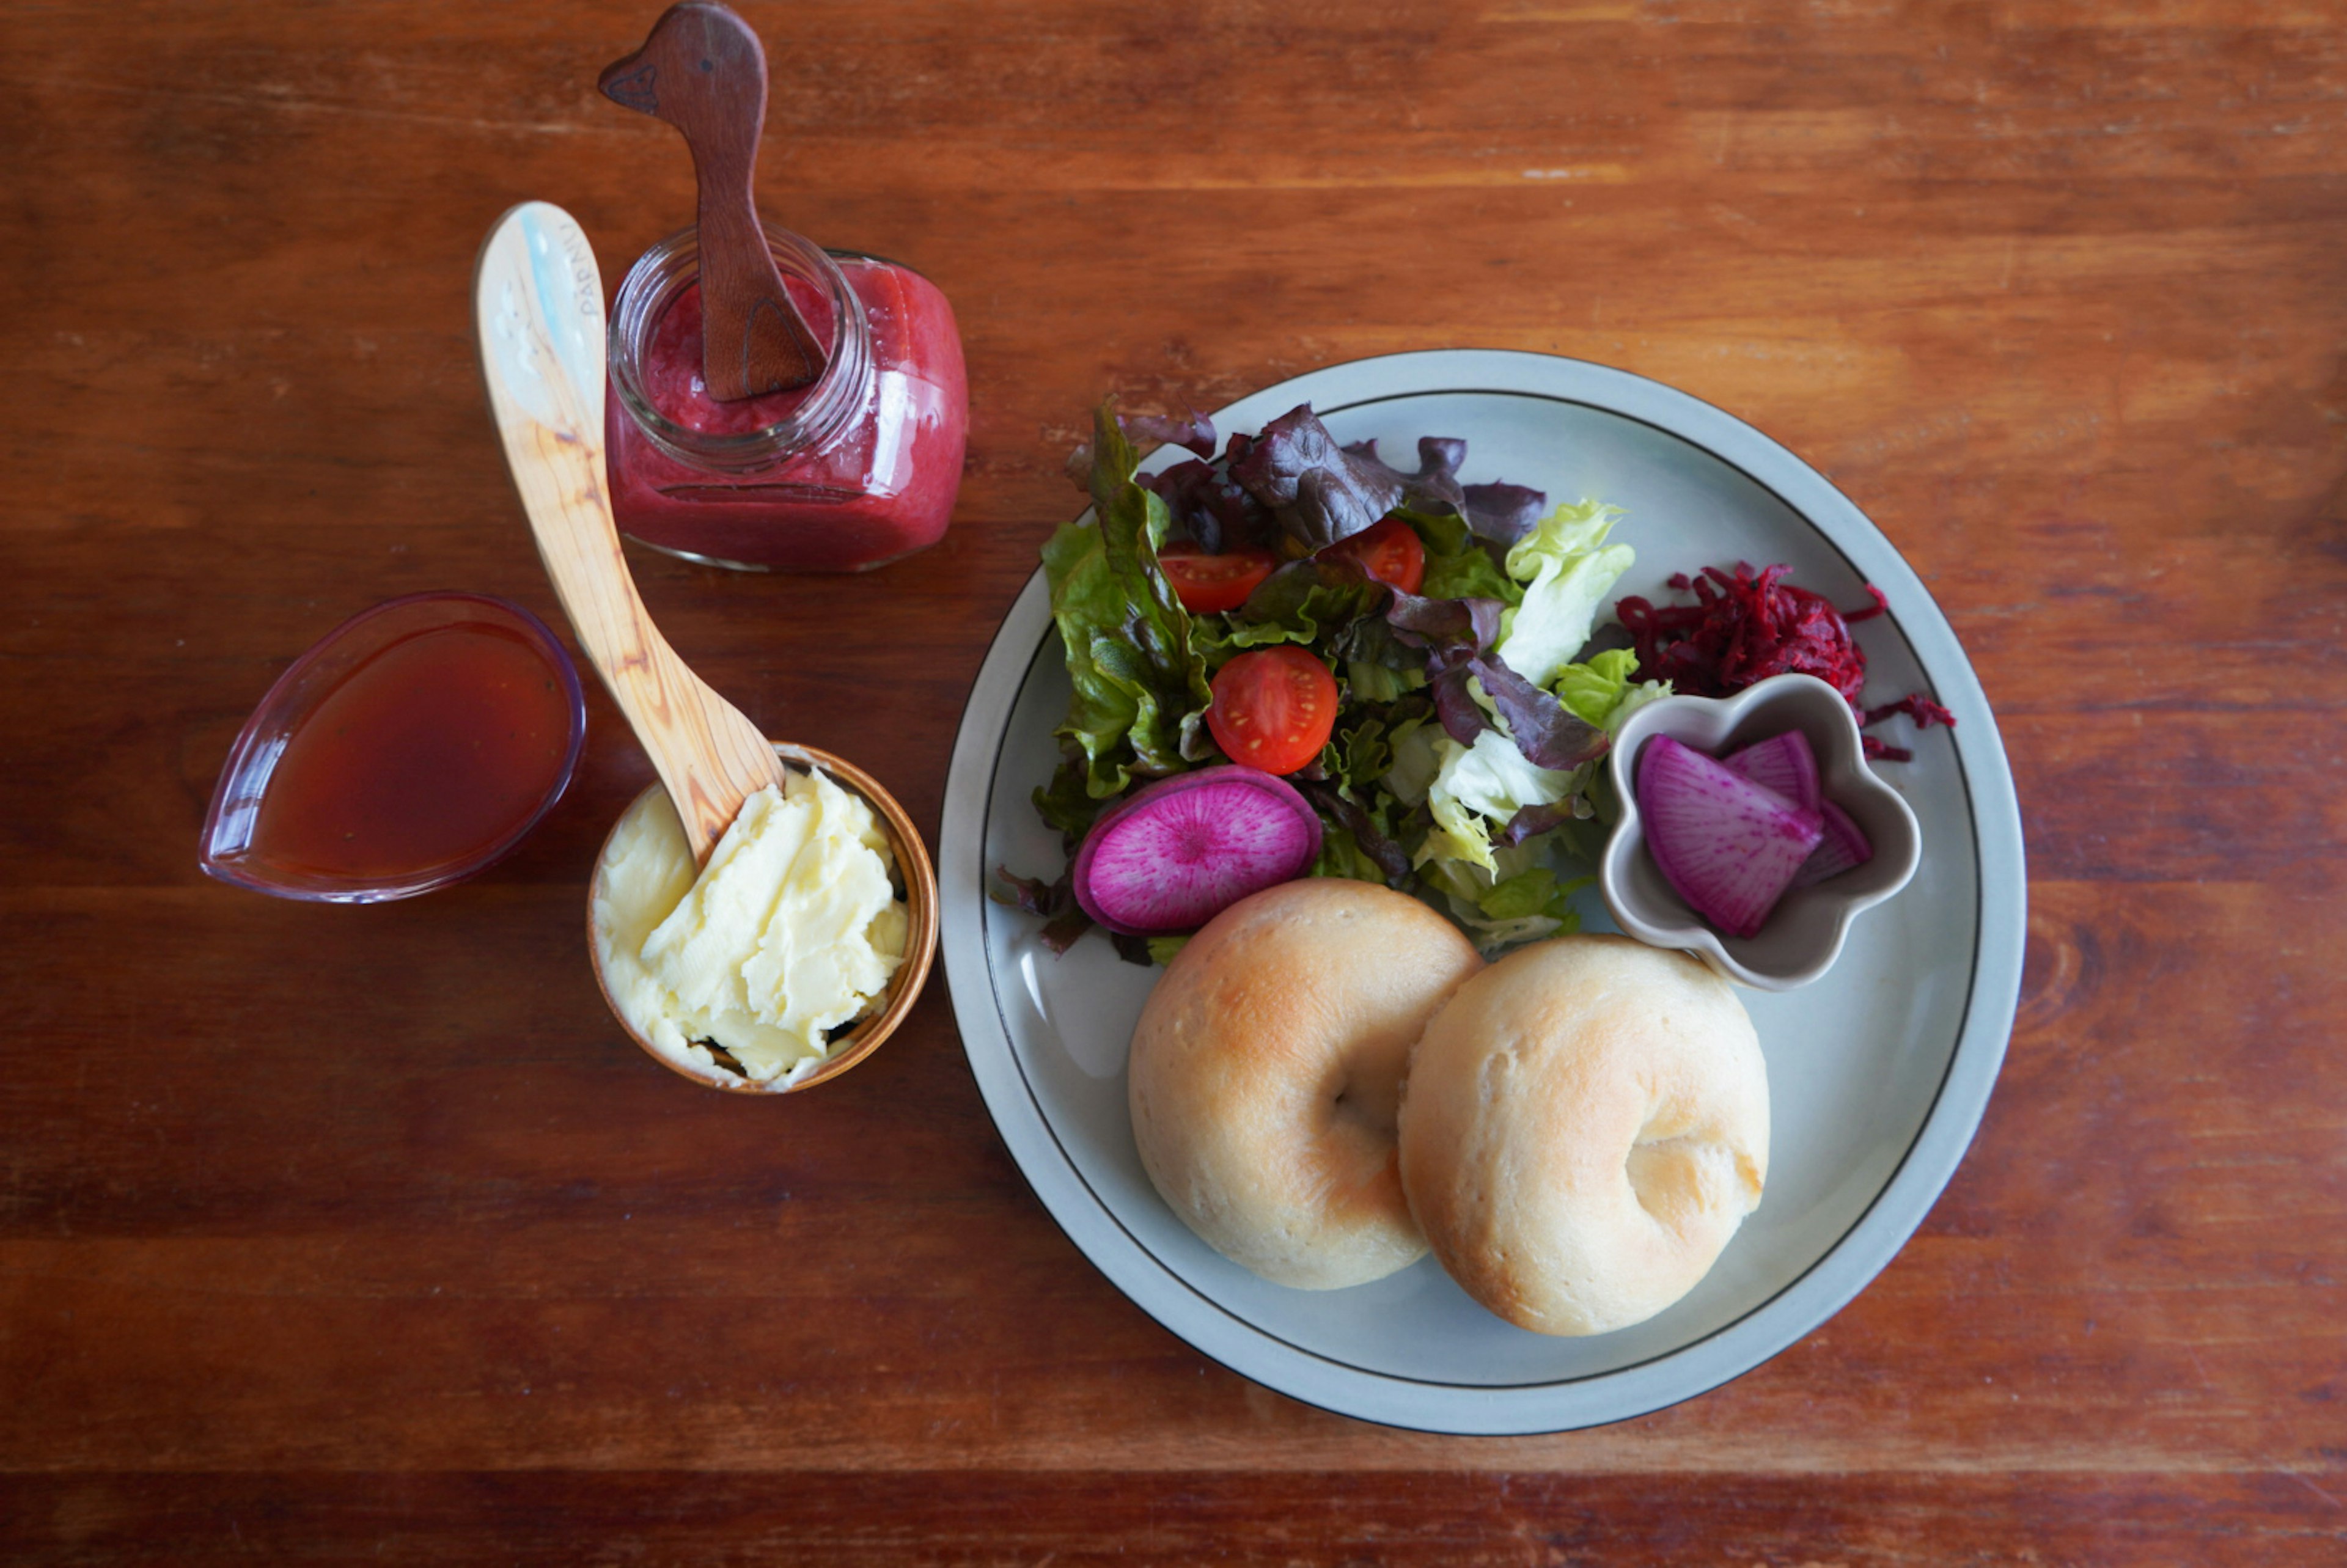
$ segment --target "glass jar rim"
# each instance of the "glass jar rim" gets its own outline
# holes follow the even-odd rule
[[[643,375],[643,354],[661,318],[699,275],[697,227],[685,228],[651,246],[633,264],[620,284],[607,329],[610,380],[624,413],[659,449],[683,463],[712,471],[743,472],[771,466],[835,436],[860,404],[870,362],[870,329],[860,302],[834,253],[762,218],[761,226],[779,270],[821,289],[833,310],[833,324],[825,368],[801,402],[776,423],[743,432],[718,433],[698,430],[671,418],[653,403]]]

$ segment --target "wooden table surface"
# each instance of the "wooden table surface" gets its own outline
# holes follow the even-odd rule
[[[0,747],[0,1559],[15,1564],[405,1560],[436,1563],[2318,1563],[2347,1557],[2347,1076],[2342,704],[2347,704],[2347,13],[2322,4],[1574,0],[1329,4],[743,0],[775,60],[761,200],[793,228],[917,263],[957,303],[972,371],[972,442],[953,531],[932,552],[855,580],[724,575],[638,553],[645,596],[682,651],[765,729],[860,760],[934,825],[959,709],[992,630],[1075,497],[1059,470],[1101,394],[1204,406],[1337,360],[1452,343],[1553,351],[1659,377],[1755,423],[1828,473],[1912,560],[1963,639],[2004,726],[2027,822],[2029,964],[2010,1057],[1970,1157],[1898,1260],[1819,1332],[1727,1388],[1640,1420],[1559,1437],[1469,1440],[1390,1431],[1303,1407],[1213,1365],[1130,1305],[1067,1242],[1024,1185],[980,1105],[939,979],[896,1041],[819,1096],[757,1103],[692,1090],[629,1046],[599,1001],[579,936],[584,880],[599,837],[650,770],[600,692],[577,783],[517,856],[471,886],[381,908],[302,907],[212,884],[196,871],[198,824],[231,735],[278,671],[340,619],[395,593],[461,586],[555,612],[484,412],[468,308],[474,250],[503,208],[543,197],[579,216],[610,278],[690,212],[691,170],[673,131],[594,96],[595,69],[641,39],[654,5],[125,1],[12,5],[0,16],[5,741]]]

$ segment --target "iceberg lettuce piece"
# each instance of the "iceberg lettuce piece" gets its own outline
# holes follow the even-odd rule
[[[1536,687],[1548,687],[1590,640],[1597,615],[1609,591],[1634,562],[1635,553],[1626,545],[1605,545],[1605,538],[1622,509],[1587,499],[1556,507],[1507,553],[1508,575],[1527,585],[1522,603],[1503,614],[1497,654],[1507,665]]]
[[[1426,794],[1434,824],[1415,858],[1419,866],[1436,860],[1460,861],[1490,874],[1498,871],[1491,841],[1491,825],[1504,825],[1525,805],[1553,804],[1568,797],[1585,776],[1586,769],[1559,771],[1540,768],[1525,759],[1512,739],[1494,728],[1480,733],[1472,746],[1463,746],[1443,735],[1433,742],[1440,764]]]

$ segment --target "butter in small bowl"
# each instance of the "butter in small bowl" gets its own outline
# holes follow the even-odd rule
[[[839,1075],[875,1049],[911,1007],[934,958],[937,927],[933,876],[917,832],[894,802],[850,766],[820,752],[777,745],[791,772],[784,788],[753,794],[702,867],[695,868],[673,805],[657,784],[630,804],[604,843],[589,893],[589,935],[599,981],[613,1011],[637,1043],[664,1065],[705,1086],[748,1092],[786,1093]]]
[[[1867,764],[1856,716],[1838,691],[1812,676],[1780,674],[1725,699],[1672,695],[1634,712],[1614,742],[1609,764],[1622,815],[1599,861],[1599,882],[1606,905],[1624,932],[1654,946],[1687,951],[1729,979],[1765,990],[1793,989],[1820,978],[1838,958],[1852,920],[1905,886],[1920,863],[1921,835],[1912,810]],[[1789,730],[1800,731],[1816,758],[1821,794],[1853,820],[1873,852],[1866,863],[1784,896],[1754,936],[1728,936],[1704,920],[1670,884],[1647,848],[1635,784],[1641,753],[1659,735],[1719,757]]]

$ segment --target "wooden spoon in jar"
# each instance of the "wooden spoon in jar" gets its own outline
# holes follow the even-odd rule
[[[723,5],[688,0],[661,15],[641,48],[602,69],[597,86],[611,100],[673,125],[684,134],[696,172],[703,381],[712,400],[728,402],[813,384],[824,369],[826,353],[788,295],[756,213],[753,190],[754,167],[768,94],[768,76],[762,46],[753,28]]]
[[[631,580],[607,495],[605,459],[605,314],[600,271],[585,235],[567,211],[532,201],[509,210],[495,225],[478,257],[474,282],[478,345],[487,394],[512,474],[544,564],[582,649],[645,749],[678,811],[697,865],[703,864],[749,794],[785,778],[784,766],[754,725],[685,666],[652,622]]]

